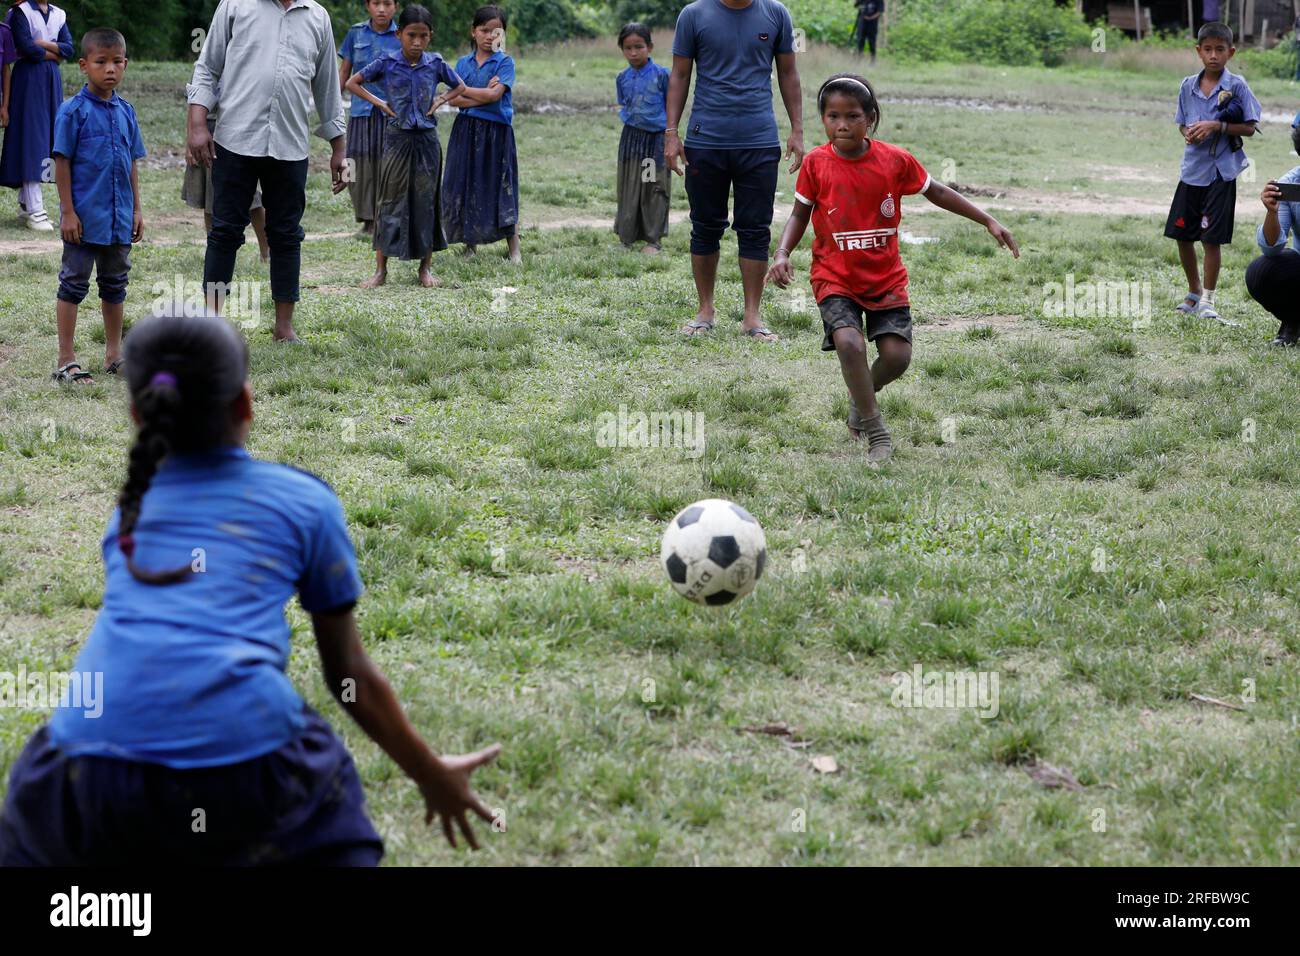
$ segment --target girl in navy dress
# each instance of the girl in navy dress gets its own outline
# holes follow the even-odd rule
[[[388,257],[395,256],[404,260],[420,259],[419,283],[428,289],[438,283],[430,271],[432,253],[448,248],[439,211],[442,152],[434,113],[441,104],[467,88],[438,53],[425,52],[432,35],[432,16],[426,8],[415,4],[405,7],[398,21],[399,50],[381,55],[349,78],[345,88],[355,98],[368,101],[387,122],[379,168],[373,246],[376,251],[376,273],[361,286],[372,289],[386,282]],[[381,82],[389,99],[383,101],[364,85]],[[435,93],[440,82],[449,88],[441,95]]]
[[[244,447],[253,417],[246,344],[238,331],[222,318],[166,315],[137,322],[124,342],[132,416],[138,427],[118,505],[102,542],[105,582],[102,606],[69,678],[69,691],[14,762],[0,822],[0,865],[375,865],[384,847],[366,814],[360,779],[345,747],[321,716],[303,702],[286,675],[291,635],[283,605],[296,594],[311,620],[326,683],[341,705],[415,783],[424,797],[426,824],[439,815],[444,836],[455,846],[453,822],[476,848],[466,812],[493,819],[469,786],[472,771],[496,758],[499,745],[466,756],[439,756],[420,738],[387,682],[363,650],[352,609],[363,590],[340,502],[326,482],[304,471],[252,458]]]
[[[514,60],[502,50],[507,20],[505,12],[493,4],[477,8],[472,21],[473,51],[459,60],[454,70],[469,88],[449,102],[460,109],[449,137],[443,192],[443,216],[448,242],[466,244],[466,254],[473,254],[478,245],[507,239],[511,263],[522,263],[518,233],[518,163],[512,124],[511,90],[515,81]]]
[[[0,158],[0,184],[19,190],[19,219],[34,231],[53,231],[54,227],[45,211],[41,189],[42,181],[54,181],[51,154],[55,116],[64,99],[58,64],[74,55],[73,46],[64,11],[57,6],[36,0],[22,0],[10,9],[7,18],[19,59],[13,67],[11,79],[10,120]]]

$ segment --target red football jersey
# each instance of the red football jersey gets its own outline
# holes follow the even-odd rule
[[[833,294],[849,297],[867,309],[880,311],[909,305],[907,273],[899,254],[898,241],[902,196],[924,192],[932,181],[917,159],[903,148],[874,139],[865,153],[857,159],[844,159],[829,142],[810,151],[803,161],[796,185],[796,200],[812,207],[811,221],[815,231],[811,283],[818,303]]]

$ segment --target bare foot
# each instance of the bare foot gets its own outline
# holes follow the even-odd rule
[[[386,281],[386,271],[377,271],[374,275],[360,284],[360,287],[368,289],[377,287],[383,285]]]
[[[510,253],[509,262],[514,265],[522,265],[522,254],[518,251]]]
[[[429,269],[421,269],[419,272],[419,279],[420,285],[426,288],[433,288],[440,286],[440,280],[432,274]]]
[[[642,250],[643,254],[650,255],[658,255],[660,252],[660,247],[652,244],[647,244]]]
[[[476,246],[468,244],[466,244],[462,252],[462,256],[466,258],[473,257],[476,253]]]

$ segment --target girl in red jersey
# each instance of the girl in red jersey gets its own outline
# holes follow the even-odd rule
[[[898,240],[902,196],[920,193],[937,206],[977,222],[1018,259],[1020,250],[1008,229],[953,190],[932,179],[906,149],[872,138],[880,121],[879,107],[871,84],[856,74],[840,73],[827,80],[818,92],[818,107],[829,141],[806,155],[796,185],[796,200],[766,279],[785,289],[795,276],[788,256],[801,240],[811,219],[815,230],[811,281],[823,320],[825,334],[822,350],[837,352],[851,399],[848,426],[854,438],[868,438],[868,461],[881,463],[892,455],[892,442],[875,399],[875,392],[901,375],[910,364],[912,332],[906,270],[899,255]],[[879,354],[874,364],[868,366],[866,340],[875,342]]]

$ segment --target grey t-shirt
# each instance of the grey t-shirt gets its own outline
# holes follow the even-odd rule
[[[694,59],[694,96],[685,141],[686,145],[705,148],[738,149],[780,147],[773,102],[771,78],[776,55],[793,52],[793,24],[788,10],[778,0],[755,0],[742,10],[728,7],[720,0],[695,0],[683,9],[677,21],[672,54]]]

